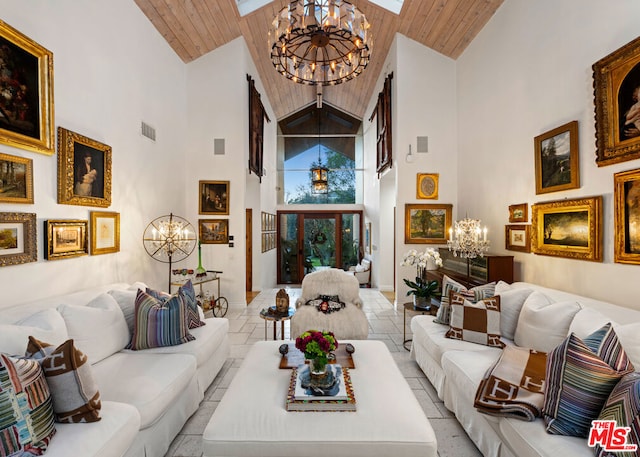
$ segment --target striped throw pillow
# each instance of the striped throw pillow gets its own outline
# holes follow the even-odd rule
[[[127,348],[134,350],[177,345],[196,339],[189,333],[187,323],[185,305],[184,301],[179,295],[173,296],[165,301],[160,300],[138,289],[135,305],[134,326],[132,338]]]
[[[177,294],[181,296],[185,303],[186,317],[189,330],[190,329],[201,327],[206,324],[200,318],[198,310],[198,304],[195,291],[190,278],[186,283],[179,288]],[[146,292],[147,293],[160,300],[164,301],[172,297],[167,292],[156,291],[147,287]]]
[[[451,312],[450,327],[445,336],[446,338],[461,340],[493,347],[503,348],[506,345],[500,340],[501,336],[500,329],[500,297],[497,296],[478,301],[474,303],[466,299],[465,294],[451,293],[450,300]]]
[[[634,368],[610,323],[609,323],[582,340],[572,333],[564,342],[548,353],[545,397],[543,411],[547,431],[552,434],[587,437],[591,426],[591,421],[596,419],[614,387],[625,374],[632,372]]]

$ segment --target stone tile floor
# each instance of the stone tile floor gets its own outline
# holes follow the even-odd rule
[[[361,289],[361,295],[370,326],[369,338],[383,341],[388,347],[400,369],[430,421],[438,439],[438,453],[440,457],[477,457],[481,454],[437,395],[434,389],[418,366],[403,347],[403,309],[395,309],[394,305],[378,291],[374,289]],[[261,292],[246,308],[230,308],[226,316],[229,320],[231,349],[230,357],[206,393],[198,411],[189,419],[170,447],[165,457],[202,457],[201,436],[213,412],[232,381],[245,355],[252,344],[265,338],[265,321],[258,316],[260,310],[275,303],[276,289]],[[300,289],[286,288],[292,305],[300,294]],[[272,322],[267,322],[267,338],[273,338]],[[285,322],[285,339],[289,338],[289,324]],[[280,324],[276,328],[280,339]],[[411,330],[407,324],[407,336]]]

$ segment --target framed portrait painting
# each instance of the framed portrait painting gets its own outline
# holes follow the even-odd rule
[[[111,192],[112,178],[111,174],[112,156],[112,151],[110,146],[58,126],[58,203],[64,204],[101,207],[108,207],[111,203]]]
[[[614,230],[615,234],[614,257],[615,262],[629,264],[640,264],[640,169],[636,169],[628,171],[622,172],[614,174],[614,211],[615,215]]]
[[[578,121],[572,121],[534,138],[535,151],[536,194],[540,194],[578,188],[580,187],[579,178],[578,128]]]
[[[33,190],[33,161],[30,159],[0,153],[0,203],[24,203],[29,204],[34,203]]]
[[[505,247],[507,250],[511,250],[523,252],[531,252],[530,233],[530,225],[505,225]]]
[[[528,218],[528,206],[526,202],[521,204],[509,205],[509,223],[518,222],[527,222]]]
[[[30,213],[0,213],[0,267],[4,266],[20,264],[37,261],[36,222],[36,214]]]
[[[438,199],[438,189],[439,173],[417,173],[417,184],[416,197],[419,199]]]
[[[532,205],[532,251],[538,254],[601,262],[602,258],[602,196],[584,198],[541,203]]]
[[[222,215],[229,215],[229,181],[199,181],[199,214]]]
[[[88,224],[88,220],[47,220],[45,223],[45,243],[46,247],[45,256],[46,260],[53,260],[88,255],[88,239],[87,234]]]
[[[120,251],[120,214],[116,212],[110,212],[94,211],[90,213],[91,227],[91,244],[90,254],[95,255],[114,253]]]
[[[405,204],[405,244],[445,244],[447,240],[452,221],[452,204]]]
[[[640,36],[592,65],[594,85],[596,141],[596,162],[598,166],[603,166],[640,158]]]
[[[202,244],[226,244],[229,242],[228,233],[228,219],[199,219],[199,239]]]
[[[17,30],[0,20],[0,62],[2,62],[0,80],[11,81],[3,89],[0,98],[0,143],[49,155],[55,153],[53,94],[53,54],[49,51]]]

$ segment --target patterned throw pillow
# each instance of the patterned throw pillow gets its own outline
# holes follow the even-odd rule
[[[173,296],[164,302],[139,289],[136,297],[135,308],[135,320],[132,338],[127,348],[134,350],[138,350],[150,348],[177,345],[195,340],[194,336],[189,333],[186,317],[186,313],[184,300],[179,295]]]
[[[192,284],[191,280],[188,280],[185,284],[180,287],[177,294],[181,296],[186,305],[185,309],[187,314],[186,317],[189,329],[197,328],[207,324],[201,320],[198,310],[198,304],[195,291]],[[146,293],[161,301],[165,301],[171,298],[173,296],[168,293],[147,288]]]
[[[451,310],[450,327],[445,336],[445,337],[484,345],[494,347],[502,348],[506,345],[500,340],[501,335],[500,330],[500,297],[496,296],[473,303],[466,299],[465,295],[451,292],[450,301]]]
[[[618,427],[630,427],[627,437],[626,444],[636,444],[640,450],[640,372],[633,372],[622,377],[611,393],[598,417],[598,420],[611,420],[615,421]],[[612,454],[603,450],[600,445],[596,445],[595,450],[596,457],[610,457]],[[632,457],[637,456],[636,452],[616,452],[615,457]]]
[[[26,357],[32,358],[39,361],[43,370],[52,395],[53,407],[57,422],[68,423],[83,423],[99,421],[101,405],[100,396],[87,356],[75,347],[73,338],[68,340],[58,347],[40,341],[30,335],[26,353]]]
[[[54,416],[50,392],[42,370],[38,362],[34,360],[11,357],[0,353],[0,456],[26,456],[43,455],[47,448],[49,443],[55,432]]]
[[[457,293],[466,292],[473,293],[473,302],[494,296],[495,288],[495,282],[490,283],[483,285],[477,286],[471,289],[468,289],[461,284],[445,275],[444,274],[442,282],[442,288],[441,303],[434,321],[437,323],[448,325],[450,321],[451,310],[449,305],[450,301],[450,294],[453,292]]]
[[[305,305],[310,306],[315,306],[317,310],[326,314],[342,310],[346,306],[344,302],[341,302],[338,295],[320,295],[315,299],[313,299],[306,302]]]
[[[587,437],[592,421],[597,418],[611,392],[620,379],[634,369],[610,323],[603,327],[582,340],[572,333],[563,343],[548,353],[547,364],[546,386],[543,413],[547,431],[552,434]]]

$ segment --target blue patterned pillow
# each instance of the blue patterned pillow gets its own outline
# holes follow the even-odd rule
[[[135,350],[183,344],[196,339],[189,333],[186,318],[186,306],[183,299],[179,295],[173,296],[164,301],[160,300],[145,292],[138,290],[135,303],[134,325],[132,338],[127,348]]]
[[[634,369],[610,323],[609,323],[582,340],[572,333],[564,342],[548,353],[545,395],[543,413],[547,431],[552,434],[587,437],[591,426],[591,421],[597,418],[611,392],[622,377]]]

